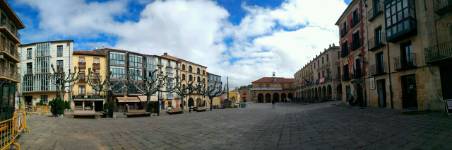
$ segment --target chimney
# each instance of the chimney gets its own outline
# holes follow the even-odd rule
[[[167,56],[168,55],[167,52],[164,52],[164,56]]]

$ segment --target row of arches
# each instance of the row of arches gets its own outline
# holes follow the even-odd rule
[[[272,101],[277,102],[288,102],[293,99],[293,94],[291,93],[276,93],[270,94],[272,93],[259,93],[258,96],[258,103],[271,103]]]
[[[326,101],[336,99],[337,96],[338,98],[338,94],[336,97],[333,97],[333,89],[331,85],[326,85],[328,86],[323,86],[305,89],[298,91],[297,95],[297,99],[300,99],[301,101],[310,102]],[[336,93],[339,94],[341,93],[342,89],[340,85],[335,89],[337,90]]]

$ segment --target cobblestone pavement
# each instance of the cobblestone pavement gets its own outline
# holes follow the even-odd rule
[[[28,123],[31,130],[20,137],[19,141],[23,149],[55,149],[59,150],[66,149],[81,149],[85,150],[92,149],[150,149],[154,150],[163,149],[248,149],[260,150],[265,149],[382,149],[452,149],[452,118],[436,113],[413,114],[407,115],[393,110],[368,108],[363,109],[352,107],[336,105],[337,101],[328,103],[306,105],[294,104],[278,104],[276,108],[272,109],[270,104],[250,104],[246,109],[233,109],[215,110],[211,112],[196,112],[177,115],[167,115],[155,117],[108,119],[84,119],[58,118],[39,116],[31,116]]]

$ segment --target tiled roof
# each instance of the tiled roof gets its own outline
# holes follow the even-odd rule
[[[191,63],[195,65],[196,65],[207,68],[206,66],[202,65],[189,61],[183,59],[173,56],[169,55],[166,53],[165,53],[162,55],[160,56],[168,59],[171,59],[179,61],[183,61]]]
[[[80,51],[75,51],[74,50],[73,55],[84,55],[99,56],[104,56],[106,55],[104,51],[98,50],[78,50]]]
[[[252,82],[253,83],[293,83],[295,80],[293,78],[289,78],[275,77],[263,77],[257,80]]]

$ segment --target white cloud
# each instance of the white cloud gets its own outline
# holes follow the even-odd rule
[[[130,0],[126,0],[102,2],[92,2],[88,3],[83,0],[18,0],[29,5],[38,10],[40,18],[41,37],[46,37],[50,35],[62,35],[82,37],[98,36],[102,34],[113,35],[119,39],[114,47],[138,51],[153,54],[161,54],[165,52],[208,66],[210,71],[225,76],[230,76],[230,83],[235,86],[249,84],[253,80],[263,76],[270,76],[273,71],[282,76],[290,77],[302,66],[331,43],[338,43],[338,31],[335,22],[347,5],[341,0],[287,0],[279,7],[271,9],[248,5],[243,2],[242,6],[246,11],[246,15],[239,24],[235,26],[228,22],[229,13],[215,2],[206,0],[193,1],[189,0],[155,1],[149,2],[140,14],[138,21],[120,22],[115,21],[115,17],[126,14],[127,6]],[[228,47],[224,42],[224,38],[233,38],[232,45]],[[106,44],[101,42],[94,42],[85,44],[100,45]],[[148,0],[141,0],[140,3],[150,1]]]

